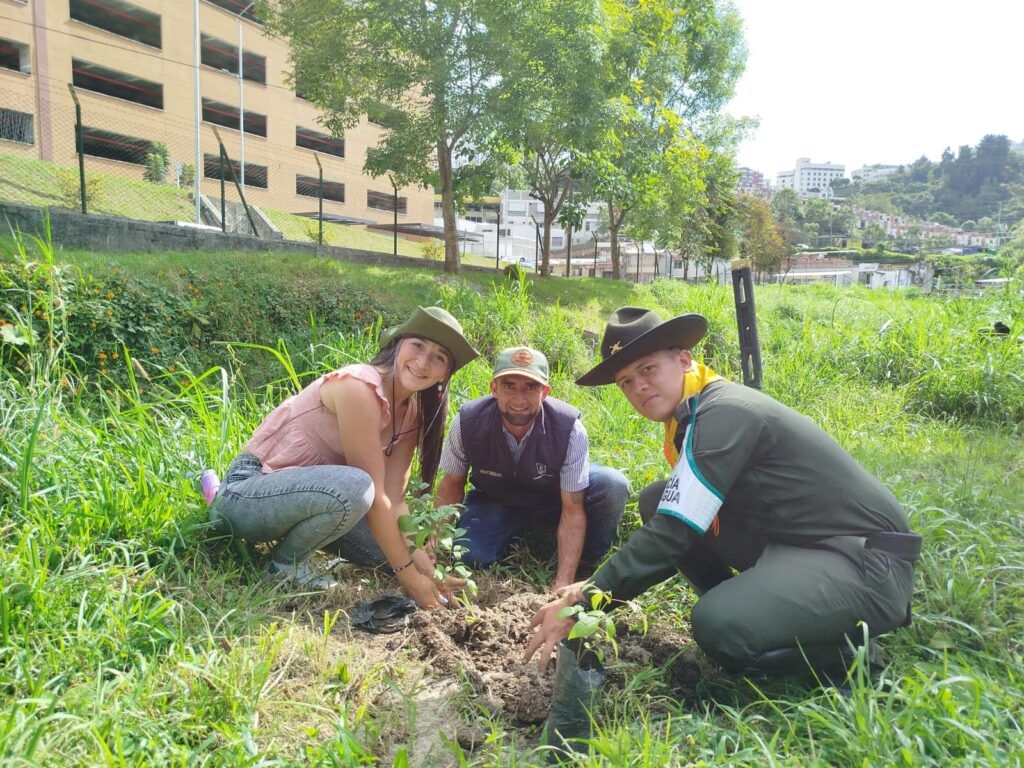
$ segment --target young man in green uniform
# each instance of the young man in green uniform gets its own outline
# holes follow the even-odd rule
[[[839,668],[851,642],[858,643],[865,624],[872,637],[909,623],[914,564],[920,552],[920,537],[912,533],[896,497],[811,420],[758,391],[729,382],[693,360],[689,350],[708,332],[705,318],[691,313],[664,322],[652,311],[625,306],[612,314],[602,341],[602,362],[577,381],[585,387],[616,383],[638,413],[665,426],[665,455],[673,469],[668,481],[651,485],[640,494],[639,507],[644,524],[590,581],[568,586],[533,618],[531,626],[540,626],[527,648],[527,660],[540,650],[540,667],[545,669],[557,644],[567,636],[573,620],[556,617],[562,608],[587,598],[595,587],[609,595],[615,603],[629,600],[680,571],[700,596],[691,613],[693,637],[706,654],[728,671],[753,675]]]

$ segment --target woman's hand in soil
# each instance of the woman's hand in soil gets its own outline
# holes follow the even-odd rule
[[[434,610],[441,608],[443,596],[438,587],[438,583],[431,578],[424,575],[415,568],[407,568],[397,576],[404,592],[417,603],[418,607],[427,610]]]
[[[435,564],[429,553],[424,549],[417,549],[412,552],[411,557],[417,570],[426,577],[433,579],[435,572]]]
[[[437,582],[441,591],[443,596],[447,599],[446,605],[453,608],[456,594],[464,589],[467,583],[466,579],[457,577],[449,574],[445,578],[443,582]]]
[[[529,642],[524,658],[524,663],[528,663],[539,650],[538,668],[541,675],[545,674],[555,649],[559,643],[568,636],[574,622],[571,617],[563,619],[559,619],[559,613],[573,602],[564,598],[560,598],[546,604],[534,615],[529,624],[529,628],[539,627]]]

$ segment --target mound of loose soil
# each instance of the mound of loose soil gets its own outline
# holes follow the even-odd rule
[[[411,616],[409,630],[390,641],[416,652],[428,665],[429,674],[442,680],[459,681],[466,678],[472,685],[479,705],[520,725],[540,724],[547,718],[554,674],[540,675],[535,662],[523,663],[522,658],[532,632],[528,627],[529,619],[550,597],[538,593],[520,592],[488,604],[429,613],[420,611]],[[643,635],[627,631],[619,633],[619,660],[651,667],[667,665],[668,677],[673,688],[691,689],[701,678],[700,665],[692,654],[681,653],[690,643],[688,637],[662,630]],[[626,682],[624,673],[612,665],[608,678],[609,687],[620,687]]]

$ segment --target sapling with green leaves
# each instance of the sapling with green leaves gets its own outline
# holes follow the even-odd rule
[[[612,595],[596,588],[588,590],[589,594],[581,601],[563,608],[558,614],[559,619],[573,618],[575,622],[568,636],[568,640],[581,639],[585,649],[596,654],[599,659],[604,660],[604,646],[610,646],[614,657],[618,656],[615,622],[607,609],[612,601]],[[640,618],[642,625],[642,632],[646,634],[647,628],[646,617],[634,602],[628,602],[623,605]]]
[[[410,553],[417,549],[432,547],[435,555],[435,579],[442,582],[449,574],[467,580],[467,588],[472,594],[476,594],[476,585],[471,578],[471,571],[461,560],[467,549],[459,542],[466,530],[456,526],[461,505],[448,505],[436,506],[434,496],[426,491],[427,485],[421,481],[413,480],[407,489],[407,503],[410,514],[399,518],[400,529],[408,537]]]

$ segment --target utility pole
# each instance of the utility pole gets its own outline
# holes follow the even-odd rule
[[[199,0],[194,0],[194,88],[195,160],[194,188],[196,224],[201,224],[201,180],[204,174],[204,168],[202,162],[202,155],[200,129],[201,119],[200,74],[200,35],[199,12]]]
[[[243,70],[243,31],[242,16],[255,4],[256,0],[252,0],[244,9],[237,14],[238,46],[238,71],[239,113],[240,159],[240,184],[244,187],[246,170],[245,157],[244,99]]]

